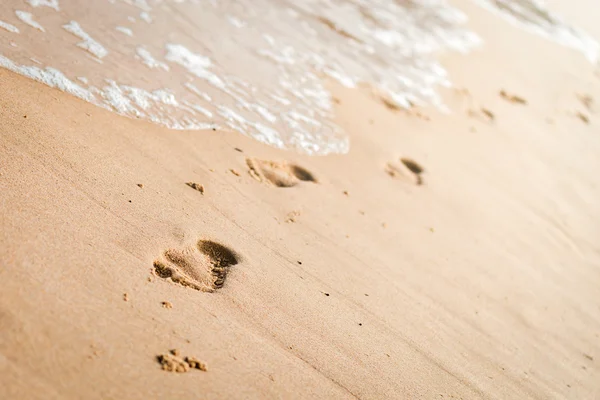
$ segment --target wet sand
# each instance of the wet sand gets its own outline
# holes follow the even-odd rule
[[[600,174],[599,106],[600,80],[583,56],[521,31],[484,12],[467,6],[473,28],[484,37],[488,46],[467,57],[453,56],[443,60],[458,88],[443,92],[452,114],[441,114],[430,109],[406,111],[391,109],[366,90],[351,90],[331,85],[337,101],[337,122],[350,133],[351,153],[314,158],[274,149],[232,132],[178,132],[119,116],[7,71],[0,70],[0,277],[0,398],[101,398],[319,398],[592,399],[600,395]]]

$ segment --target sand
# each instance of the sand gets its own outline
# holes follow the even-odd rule
[[[350,154],[312,157],[276,150],[232,132],[178,132],[119,116],[2,69],[0,72],[0,399],[296,398],[425,399],[592,399],[600,397],[600,127],[600,81],[592,66],[579,54],[518,29],[462,0],[460,3],[488,45],[469,57],[455,56],[443,58],[457,87],[443,92],[451,114],[424,109],[407,112],[391,108],[364,88],[351,90],[330,84],[337,100],[337,122],[351,134]],[[160,356],[174,357],[188,373],[179,374],[163,370]],[[194,370],[183,356],[208,369]],[[582,8],[582,25],[594,22]]]

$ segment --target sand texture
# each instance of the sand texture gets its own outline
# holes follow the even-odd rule
[[[351,136],[350,154],[311,157],[272,148],[235,133],[175,131],[119,116],[5,70],[0,70],[0,399],[246,399],[255,398],[326,399],[600,399],[600,113],[600,80],[591,64],[578,53],[522,31],[466,3],[472,26],[488,41],[486,47],[468,57],[454,56],[443,60],[458,88],[444,90],[449,115],[426,109],[406,111],[391,108],[367,90],[331,87],[337,99],[336,120]],[[594,24],[588,15],[581,15],[582,24]]]

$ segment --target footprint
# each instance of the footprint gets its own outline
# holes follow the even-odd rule
[[[424,168],[414,160],[407,158],[400,158],[400,163],[388,163],[386,167],[386,171],[391,177],[396,178],[403,178],[412,180],[416,185],[422,185],[423,183],[422,173],[424,172]]]
[[[181,250],[175,249],[170,249],[164,252],[164,258],[154,261],[154,270],[157,276],[167,279],[187,287],[206,292],[212,292],[223,287],[227,275],[230,267],[239,263],[239,257],[232,251],[226,247],[218,243],[208,240],[200,240],[194,245],[189,245]]]
[[[291,187],[297,185],[300,181],[317,182],[317,180],[313,174],[307,170],[299,166],[285,162],[286,161],[278,162],[248,158],[246,161],[249,168],[250,175],[259,181],[269,183],[278,187]]]
[[[519,95],[510,94],[504,90],[501,90],[499,93],[501,97],[507,101],[518,104],[526,105],[527,104],[527,100],[522,97],[518,96]]]

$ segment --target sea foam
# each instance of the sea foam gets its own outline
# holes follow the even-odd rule
[[[212,127],[235,130],[276,147],[293,149],[310,154],[344,153],[350,148],[347,136],[334,122],[333,100],[327,86],[327,79],[348,87],[368,86],[375,95],[399,107],[426,105],[445,108],[437,89],[451,84],[449,75],[436,59],[438,54],[449,51],[465,53],[482,43],[477,35],[465,28],[466,15],[443,0],[243,0],[232,2],[213,0],[109,0],[82,3],[76,0],[26,0],[32,9],[16,14],[21,21],[41,31],[19,33],[19,28],[9,16],[2,16],[0,36],[12,45],[0,47],[0,65],[123,115],[144,119],[175,129],[206,129]],[[534,0],[473,0],[483,6],[536,33],[581,51],[592,61],[597,60],[598,46],[596,41],[565,23]],[[21,0],[3,0],[16,8],[23,5]],[[39,35],[44,35],[43,47]]]

